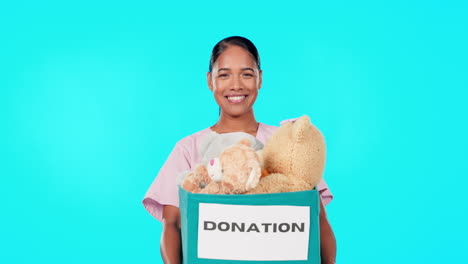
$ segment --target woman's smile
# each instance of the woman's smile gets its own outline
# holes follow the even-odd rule
[[[245,101],[245,99],[249,96],[247,95],[227,95],[229,96],[225,96],[230,103],[235,104],[239,104]]]

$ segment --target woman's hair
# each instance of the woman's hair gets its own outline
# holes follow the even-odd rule
[[[255,46],[249,39],[239,36],[232,36],[224,39],[218,42],[213,48],[210,60],[209,67],[209,72],[211,72],[213,65],[221,54],[225,51],[228,47],[233,45],[238,46],[244,49],[250,53],[254,59],[257,65],[258,70],[260,70],[260,59],[257,48]]]

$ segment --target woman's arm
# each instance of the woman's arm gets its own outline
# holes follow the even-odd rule
[[[321,264],[334,264],[336,260],[336,242],[334,234],[328,221],[325,209],[322,202],[320,204],[321,208],[320,209],[320,237],[321,259]]]
[[[164,205],[163,212],[163,231],[160,245],[161,255],[165,264],[180,264],[182,261],[181,238],[180,227],[180,213],[179,208],[169,205]]]

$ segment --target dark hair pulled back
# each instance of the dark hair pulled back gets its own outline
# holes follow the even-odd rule
[[[257,48],[255,46],[250,40],[244,37],[238,36],[232,36],[223,39],[216,44],[213,48],[210,60],[209,67],[209,72],[211,72],[213,65],[217,60],[220,55],[230,46],[234,45],[242,48],[249,52],[253,57],[257,65],[258,70],[260,70],[260,59]]]

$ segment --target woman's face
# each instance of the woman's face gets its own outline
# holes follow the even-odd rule
[[[213,93],[216,101],[220,107],[223,115],[228,115],[232,117],[239,117],[252,112],[252,107],[256,99],[257,95],[262,83],[262,71],[259,71],[256,62],[250,53],[244,49],[238,46],[232,45],[225,50],[218,58],[212,68],[212,72],[207,74],[208,86]]]

